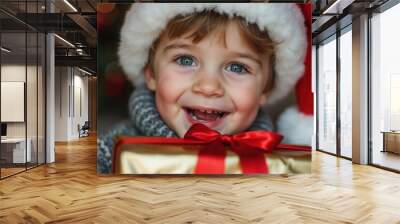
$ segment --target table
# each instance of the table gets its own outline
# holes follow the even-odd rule
[[[390,152],[400,154],[400,131],[383,131],[380,133],[383,133],[383,151],[381,152]]]
[[[6,159],[6,163],[20,163],[31,162],[31,148],[32,142],[30,138],[26,138],[27,142],[26,152],[25,149],[25,138],[4,138],[6,139],[1,139],[1,148],[2,152],[1,153],[2,159]]]

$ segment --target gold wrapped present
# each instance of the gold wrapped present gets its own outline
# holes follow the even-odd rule
[[[113,153],[113,172],[120,174],[242,174],[252,174],[256,173],[275,174],[310,173],[311,155],[311,151],[309,147],[279,144],[284,137],[276,133],[265,131],[252,131],[244,132],[233,135],[225,135],[213,130],[202,124],[194,124],[188,131],[183,138],[145,137],[120,137],[116,143]]]
[[[130,138],[131,142],[127,144],[122,144],[114,150],[113,169],[115,173],[120,174],[194,174],[199,157],[199,152],[203,149],[204,145],[168,144],[143,144],[141,140],[139,144],[133,143],[141,138]],[[268,168],[268,174],[284,174],[309,173],[311,168],[311,151],[291,151],[287,144],[285,150],[275,150],[270,153],[263,153],[265,161]],[[224,174],[243,174],[239,156],[230,150],[228,146],[224,146],[227,153],[224,162]],[[295,148],[299,146],[292,146]]]

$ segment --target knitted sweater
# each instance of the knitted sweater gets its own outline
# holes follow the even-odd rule
[[[110,130],[107,134],[103,135],[98,138],[97,163],[97,173],[110,173],[112,165],[112,153],[114,146],[114,138],[121,135],[128,136],[153,136],[174,137],[178,137],[176,133],[167,126],[161,118],[156,108],[154,92],[151,91],[146,88],[142,87],[133,92],[129,101],[129,109],[130,119],[117,125]],[[273,126],[271,120],[264,110],[259,110],[256,119],[248,130],[266,130],[273,131]]]

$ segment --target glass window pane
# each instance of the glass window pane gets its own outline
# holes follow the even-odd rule
[[[374,15],[371,21],[372,23],[372,78],[371,82],[372,88],[371,110],[372,130],[372,163],[394,169],[400,170],[400,107],[399,103],[400,87],[400,64],[398,58],[398,52],[400,52],[400,33],[397,28],[400,20],[400,4],[397,5],[380,14]]]
[[[26,27],[26,33],[27,54],[26,59],[27,59],[26,82],[26,122],[27,140],[26,138],[28,154],[27,161],[27,167],[29,168],[37,166],[38,161],[38,140],[37,136],[38,128],[38,79],[38,66],[37,68],[38,60],[38,35],[36,31],[31,27]],[[31,2],[26,2],[26,8],[24,11],[28,14],[24,14],[28,19],[33,20],[37,20],[38,16],[31,16],[38,12],[38,5],[36,1]],[[38,21],[32,21],[34,23]]]
[[[341,135],[340,139],[341,145],[340,149],[343,156],[351,158],[352,156],[352,34],[351,30],[341,35],[340,40],[340,98],[340,109],[341,131]]]
[[[45,79],[44,71],[45,59],[45,35],[20,21],[4,13],[0,12],[0,43],[2,48],[0,64],[1,66],[1,81],[2,93],[0,109],[2,113],[14,116],[14,118],[3,116],[1,120],[2,124],[2,140],[0,150],[0,168],[1,178],[37,165],[45,162]],[[18,18],[25,19],[40,19],[35,14],[44,12],[45,0],[35,1],[0,1],[0,7],[6,8],[10,12]],[[14,107],[10,110],[10,105]],[[7,98],[6,102],[3,98]]]
[[[2,178],[24,170],[25,170],[25,166],[26,158],[29,158],[29,147],[26,151],[26,131],[25,108],[26,74],[26,32],[21,32],[17,33],[11,32],[2,32],[1,37],[1,47],[8,49],[7,51],[1,50],[1,57],[1,121],[5,130],[1,142],[1,167]]]
[[[37,49],[38,41],[36,32],[27,32],[27,78],[26,85],[27,93],[26,97],[27,109],[27,143],[29,144],[28,149],[29,147],[31,152],[29,155],[27,166],[29,168],[37,165],[37,134],[38,130],[37,119],[37,103],[37,89],[37,75],[38,71],[37,64],[38,60],[37,53]]]
[[[332,153],[336,153],[336,41],[333,37],[332,40],[324,44],[319,46],[318,51],[318,121],[318,146],[320,150],[326,151]]]

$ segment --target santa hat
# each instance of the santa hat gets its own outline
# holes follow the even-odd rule
[[[178,15],[184,15],[207,10],[212,10],[219,13],[228,15],[229,17],[238,16],[244,18],[247,22],[257,24],[260,30],[267,30],[270,37],[277,44],[275,54],[275,59],[274,70],[276,75],[274,88],[269,96],[268,104],[272,104],[288,95],[302,76],[304,72],[304,63],[307,45],[307,38],[304,17],[302,13],[303,9],[295,4],[289,3],[177,3],[135,3],[128,11],[123,25],[121,31],[121,40],[119,48],[119,54],[120,62],[125,72],[135,85],[140,85],[144,83],[143,69],[148,59],[149,50],[154,41],[157,39],[171,19]],[[282,130],[285,138],[290,139],[284,128]],[[305,142],[298,142],[288,141],[288,143],[298,144],[302,144]],[[282,117],[279,120],[286,124],[287,119]],[[278,124],[278,127],[289,127],[284,125]],[[289,114],[289,118],[295,115]]]
[[[284,134],[284,142],[290,144],[311,145],[312,141],[312,135],[314,127],[313,110],[312,76],[311,69],[311,21],[312,15],[311,4],[300,4],[297,6],[301,9],[304,16],[307,36],[307,49],[304,61],[305,69],[302,76],[297,82],[295,88],[295,92],[297,105],[286,109],[280,116],[277,121],[278,131]]]

